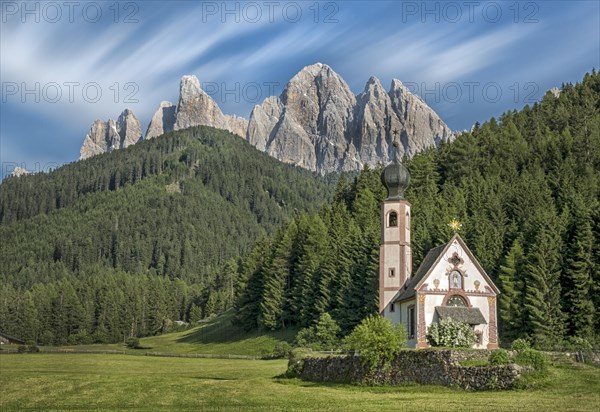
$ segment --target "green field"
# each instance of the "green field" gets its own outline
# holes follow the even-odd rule
[[[135,356],[151,352],[178,354],[260,355],[271,350],[277,341],[293,339],[293,330],[268,334],[257,332],[248,333],[230,324],[231,313],[226,313],[211,322],[189,330],[140,339],[144,349],[130,350],[123,344],[77,346],[63,349],[84,350],[119,350],[127,354],[5,354],[0,354],[0,408],[2,412],[14,410],[165,410],[325,410],[470,411],[492,410],[509,411],[537,410],[572,411],[600,411],[600,369],[563,360],[555,360],[548,377],[537,383],[535,389],[500,392],[471,392],[434,386],[371,387],[354,385],[319,384],[280,377],[286,370],[287,361],[275,361]]]
[[[549,377],[535,389],[499,392],[472,392],[433,386],[370,387],[349,385],[319,384],[278,377],[286,370],[286,361],[168,358],[122,355],[78,354],[1,354],[0,359],[0,411],[22,410],[235,410],[349,410],[364,411],[373,410],[426,411],[430,410],[457,411],[520,411],[527,410],[546,411],[598,411],[600,407],[600,369],[590,366],[562,361],[551,367]]]

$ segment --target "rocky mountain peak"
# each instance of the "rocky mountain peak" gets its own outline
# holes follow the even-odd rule
[[[256,147],[285,162],[292,163],[322,173],[344,170],[356,170],[368,165],[373,166],[381,162],[388,162],[392,157],[392,145],[395,130],[401,143],[401,153],[411,156],[425,148],[453,138],[452,132],[426,104],[398,80],[394,79],[388,93],[379,79],[373,76],[369,78],[362,93],[355,96],[341,76],[325,64],[317,63],[305,67],[292,78],[278,99],[270,98],[254,108],[250,117],[247,140]]]
[[[80,150],[80,159],[85,159],[100,154],[127,147],[142,140],[141,126],[139,121],[131,109],[125,109],[120,115],[117,120],[109,119],[105,122],[97,119],[93,123],[86,137]]]
[[[403,127],[401,135],[401,141],[405,154],[412,156],[428,147],[435,146],[453,140],[455,137],[451,130],[441,119],[418,95],[414,94],[398,79],[393,79],[391,85],[389,93],[394,111],[397,115]]]
[[[180,100],[188,100],[193,98],[202,94],[206,94],[201,88],[199,79],[194,75],[183,75],[180,81]]]
[[[363,97],[367,96],[371,99],[379,99],[383,98],[384,100],[387,96],[387,93],[381,82],[377,77],[371,76],[367,82],[363,91],[362,95]]]
[[[186,75],[181,78],[180,87],[180,95],[176,110],[175,121],[173,130],[178,130],[200,125],[210,126],[227,130],[242,137],[246,135],[247,127],[247,122],[245,119],[235,116],[224,115],[215,101],[203,90],[197,77],[193,75]]]
[[[177,105],[165,101],[161,102],[148,125],[145,138],[153,138],[167,132],[202,125],[223,129],[246,138],[252,145],[280,160],[322,173],[357,170],[367,165],[373,166],[392,159],[392,142],[396,137],[401,141],[401,154],[411,156],[426,148],[454,139],[452,131],[420,97],[414,94],[399,80],[393,79],[388,92],[377,77],[370,77],[361,93],[355,96],[343,78],[326,64],[316,63],[303,68],[290,79],[280,96],[270,96],[252,109],[249,122],[244,118],[223,114],[217,103],[203,90],[197,76],[187,74],[181,78]],[[117,120],[97,121],[93,123],[81,149],[81,159],[127,146],[142,140],[139,122],[131,110],[126,109]]]
[[[270,98],[253,109],[249,125],[247,138],[251,143],[275,157],[285,162],[292,163],[311,170],[318,170],[322,164],[328,165],[326,171],[343,170],[349,150],[349,142],[346,136],[353,119],[353,110],[356,100],[349,87],[343,79],[327,65],[317,63],[303,68],[287,84],[279,99]],[[348,168],[354,170],[357,166],[353,163]]]
[[[145,139],[150,139],[161,135],[168,132],[172,131],[176,120],[176,106],[167,101],[162,101],[153,116],[146,132]]]
[[[143,139],[140,122],[131,109],[125,109],[118,118],[116,124],[116,128],[120,136],[120,148],[127,147]]]

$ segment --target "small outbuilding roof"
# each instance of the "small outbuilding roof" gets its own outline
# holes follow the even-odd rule
[[[442,306],[435,307],[435,311],[437,315],[440,320],[447,319],[451,319],[455,321],[462,322],[471,325],[487,324],[485,319],[479,308],[460,307]]]
[[[0,332],[0,337],[5,339],[12,343],[18,344],[22,344],[26,343],[24,341],[20,339],[6,334],[2,332]]]

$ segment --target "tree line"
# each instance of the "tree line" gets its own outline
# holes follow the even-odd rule
[[[82,280],[71,276],[47,283],[36,283],[31,289],[24,291],[16,289],[11,284],[3,284],[0,288],[0,329],[29,342],[47,345],[82,344],[97,342],[102,343],[122,341],[131,336],[145,336],[161,331],[164,319],[191,321],[198,320],[197,308],[202,306],[202,287],[189,285],[181,280],[171,280],[162,276],[144,275],[134,275],[126,273],[104,273],[99,270]]]

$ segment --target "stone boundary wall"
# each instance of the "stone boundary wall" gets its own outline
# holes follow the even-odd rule
[[[473,390],[508,389],[512,387],[515,381],[521,374],[521,368],[515,364],[495,366],[461,366],[459,362],[488,359],[490,351],[485,350],[469,351],[439,350],[409,350],[400,352],[387,371],[380,369],[370,372],[362,365],[360,356],[333,356],[322,358],[304,358],[300,374],[301,378],[312,381],[347,383],[361,383],[395,385],[412,382],[423,384],[432,384],[463,388]]]

